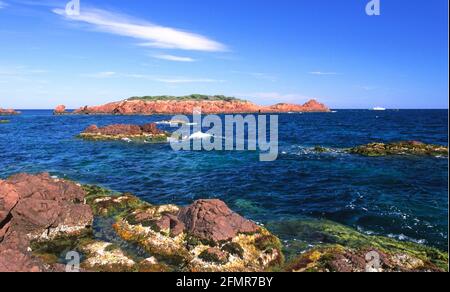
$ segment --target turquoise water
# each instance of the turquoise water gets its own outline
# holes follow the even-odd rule
[[[152,203],[190,204],[193,200],[201,198],[220,198],[236,211],[247,217],[269,226],[282,225],[285,221],[307,218],[325,218],[356,228],[367,233],[384,235],[447,249],[448,235],[448,162],[447,158],[423,157],[395,157],[369,158],[340,153],[315,153],[312,148],[317,145],[335,148],[349,147],[376,141],[418,140],[429,143],[448,145],[448,110],[411,110],[378,112],[358,110],[343,110],[333,113],[280,115],[280,156],[275,162],[260,162],[258,152],[173,152],[169,145],[131,144],[120,142],[87,142],[73,138],[91,124],[134,123],[140,124],[170,119],[166,116],[52,116],[52,111],[24,111],[21,116],[9,117],[10,124],[0,124],[0,178],[21,172],[46,172],[85,183],[96,184],[121,192],[131,192]],[[284,241],[296,240],[288,233],[278,234]]]

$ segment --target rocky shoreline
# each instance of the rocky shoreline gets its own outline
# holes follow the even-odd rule
[[[448,148],[444,146],[427,144],[417,141],[400,141],[402,142],[386,143],[373,143],[352,148],[348,150],[349,153],[372,157],[382,156],[397,155],[405,155],[428,156],[448,156]]]
[[[381,264],[378,271],[447,271],[448,254],[422,245],[397,241],[388,238],[365,235],[346,227],[330,222],[321,223],[301,222],[294,226],[300,237],[311,237],[320,243],[287,263],[284,262],[283,247],[279,239],[264,227],[244,218],[230,210],[224,202],[217,200],[199,200],[186,207],[171,205],[155,206],[141,200],[131,194],[120,194],[95,186],[81,185],[71,181],[51,177],[47,174],[19,174],[0,182],[0,271],[64,271],[67,251],[77,251],[81,256],[81,271],[136,271],[145,272],[168,271],[210,272],[239,271],[316,271],[321,272],[366,271],[366,255],[374,252],[380,256]]]
[[[86,106],[69,113],[63,104],[59,106],[54,110],[55,115],[75,114],[76,115],[173,115],[180,114],[191,115],[197,109],[201,109],[203,114],[233,114],[256,113],[281,113],[320,112],[331,112],[328,107],[314,100],[309,101],[303,105],[289,104],[284,103],[271,106],[260,106],[247,101],[229,98],[215,99],[204,97],[201,99],[189,99],[188,97],[181,99],[173,96],[173,99],[139,98],[133,98],[118,102],[114,102],[98,106]]]

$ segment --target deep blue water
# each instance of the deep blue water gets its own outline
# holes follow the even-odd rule
[[[423,157],[396,157],[370,158],[338,153],[316,154],[311,148],[317,145],[339,148],[379,141],[418,140],[429,143],[448,145],[448,110],[408,110],[379,112],[352,110],[344,110],[334,113],[280,115],[280,156],[276,162],[259,162],[258,152],[173,152],[169,145],[131,144],[119,142],[87,142],[73,138],[91,124],[104,125],[115,123],[145,123],[171,118],[160,116],[52,116],[52,111],[24,111],[21,116],[9,117],[11,124],[0,124],[0,179],[21,172],[46,172],[86,183],[97,184],[121,192],[131,192],[152,203],[190,204],[193,200],[201,198],[219,198],[228,203],[231,208],[245,216],[265,224],[305,218],[325,218],[357,228],[362,231],[418,242],[446,249],[448,240],[448,162],[447,158]],[[279,234],[283,239],[292,240],[288,235]]]

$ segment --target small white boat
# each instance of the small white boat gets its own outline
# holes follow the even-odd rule
[[[386,108],[379,107],[375,107],[374,109],[373,107],[373,111],[386,111]]]

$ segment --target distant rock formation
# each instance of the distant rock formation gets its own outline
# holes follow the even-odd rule
[[[66,108],[66,106],[64,105],[59,105],[55,108],[54,113],[56,115],[62,115],[67,113]]]
[[[303,105],[287,104],[279,104],[272,106],[260,106],[247,101],[231,98],[207,97],[194,95],[194,97],[173,97],[171,100],[170,97],[153,97],[133,98],[118,102],[114,102],[99,106],[86,106],[74,111],[74,114],[91,114],[95,115],[104,114],[127,115],[145,115],[166,114],[170,115],[181,114],[192,114],[194,109],[201,108],[203,114],[227,114],[250,113],[277,113],[300,112],[329,112],[330,110],[327,106],[314,100],[312,100]]]
[[[13,109],[4,109],[0,108],[0,116],[15,115],[17,115],[21,113]]]

